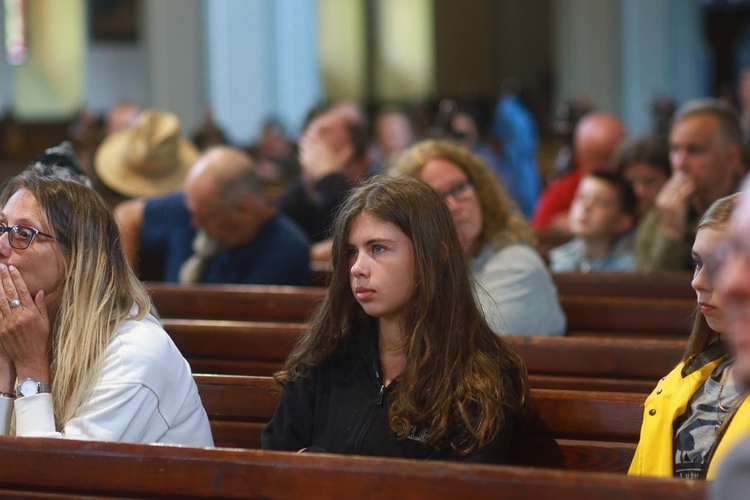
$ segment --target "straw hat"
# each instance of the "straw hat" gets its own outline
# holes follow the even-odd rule
[[[180,136],[180,122],[176,115],[162,110],[151,109],[142,112],[130,127],[107,136],[97,150],[94,159],[94,168],[101,182],[111,189],[121,194],[134,197],[149,197],[158,196],[181,188],[188,172],[200,155],[193,144]]]

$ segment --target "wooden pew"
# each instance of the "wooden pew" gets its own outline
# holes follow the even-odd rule
[[[629,339],[611,338],[522,336],[506,335],[504,339],[510,343],[527,363],[532,387],[585,390],[605,390],[625,392],[650,392],[658,379],[668,372],[679,360],[684,349],[684,341],[676,339]],[[190,364],[194,373],[206,373],[269,376],[281,367],[291,348],[307,327],[299,323],[285,323],[165,319],[163,325]]]
[[[653,338],[660,337],[687,338],[692,324],[692,316],[696,306],[696,299],[661,299],[630,297],[567,296],[562,294],[560,301],[567,317],[568,325],[568,335],[604,336],[616,334],[617,336],[639,338],[648,337]]]
[[[681,339],[635,339],[621,338],[519,336],[507,335],[503,336],[519,354],[527,365],[531,387],[538,388],[599,391],[640,392],[649,393],[659,379],[668,373],[680,360],[685,348],[685,341]]]
[[[631,461],[640,432],[644,394],[532,389],[532,417],[513,448],[513,463],[519,465],[585,470],[625,472]],[[270,419],[277,405],[281,394],[270,377],[257,377],[206,375],[195,375],[201,397],[209,417],[217,446],[251,448],[259,448],[261,430]]]
[[[693,275],[690,271],[655,271],[653,272],[593,272],[589,273],[573,272],[550,273],[560,295],[568,295],[617,296],[632,297],[667,298],[695,299],[695,293],[691,286]],[[327,286],[331,271],[330,263],[317,261],[310,264],[313,274],[313,285],[318,286]]]
[[[324,289],[312,287],[281,287],[237,285],[180,285],[157,283],[148,283],[157,310],[163,318],[178,318],[262,321],[306,322],[325,293]],[[576,296],[562,295],[561,303],[567,315],[569,335],[614,335],[634,337],[686,337],[689,330],[692,312],[695,307],[695,300],[683,299],[658,299],[638,297]]]
[[[281,368],[295,342],[309,327],[304,323],[284,323],[174,319],[162,319],[162,324],[184,356],[189,362],[194,373],[201,373],[269,376]]]
[[[236,285],[184,285],[150,282],[145,285],[150,291],[156,308],[162,318],[182,318],[296,322],[306,322],[325,293],[324,288],[310,287]]]
[[[700,500],[707,494],[708,483],[701,481],[626,477],[622,475],[473,464],[403,460],[334,455],[301,455],[253,450],[185,448],[180,447],[0,436],[0,492],[9,496],[32,498],[78,498],[85,496],[120,498],[249,498],[281,499],[292,498],[391,498],[412,499],[462,497],[477,499],[512,498],[556,499],[564,498],[589,499]]]
[[[687,299],[695,301],[695,292],[691,287],[693,274],[687,271],[661,271],[648,273],[619,273],[607,272],[585,273],[552,273],[552,277],[560,295],[568,296],[577,295],[627,297],[640,297],[666,299]]]

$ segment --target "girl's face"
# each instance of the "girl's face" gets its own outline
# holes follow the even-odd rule
[[[449,207],[453,220],[464,250],[468,257],[472,257],[479,249],[480,239],[483,223],[482,211],[478,196],[464,171],[452,162],[442,158],[434,158],[425,163],[418,174],[419,178],[434,188],[442,195]]]
[[[714,292],[714,284],[709,275],[713,274],[711,268],[713,264],[711,258],[717,246],[727,236],[726,227],[703,227],[697,231],[692,253],[695,264],[692,286],[697,294],[697,299],[701,312],[706,319],[709,326],[718,333],[725,333],[727,329],[726,309],[721,296]]]
[[[413,245],[410,239],[396,226],[364,212],[353,219],[346,242],[346,251],[350,268],[350,287],[356,299],[368,315],[387,321],[398,321],[413,295],[416,282],[415,262]]]

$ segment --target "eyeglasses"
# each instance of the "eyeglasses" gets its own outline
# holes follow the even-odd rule
[[[464,199],[470,194],[473,189],[473,185],[470,181],[466,180],[458,183],[452,186],[445,191],[439,191],[439,193],[446,201],[448,197],[451,196],[455,199],[459,200]]]
[[[8,233],[9,243],[12,248],[19,250],[25,250],[31,245],[37,235],[40,235],[60,241],[59,239],[52,235],[40,231],[32,227],[21,225],[8,226],[4,223],[0,223],[0,236],[4,233]]]

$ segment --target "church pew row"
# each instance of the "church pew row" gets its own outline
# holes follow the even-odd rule
[[[158,283],[148,283],[157,311],[164,318],[208,319],[258,321],[306,322],[325,293],[324,289],[312,287],[288,287],[241,285],[181,285]],[[692,314],[695,308],[695,299],[669,299],[576,295],[563,295],[559,298],[568,318],[568,334],[589,336],[616,335],[626,337],[687,337]]]
[[[29,498],[79,498],[83,496],[115,498],[258,498],[271,499],[304,498],[328,499],[339,498],[393,498],[410,499],[464,497],[476,499],[556,499],[564,498],[589,499],[700,500],[707,494],[707,483],[703,481],[627,477],[623,475],[505,466],[435,462],[334,455],[303,455],[255,450],[190,448],[183,447],[0,436],[0,495]]]
[[[696,305],[696,299],[673,299],[572,295],[560,295],[560,302],[567,317],[568,336],[598,336],[616,334],[621,337],[644,338],[668,337],[677,338],[687,338],[692,322],[692,318]]]
[[[684,341],[676,339],[631,339],[575,337],[551,337],[503,335],[524,360],[529,369],[531,387],[585,390],[604,390],[626,392],[649,392],[659,378],[668,373],[679,360],[684,348]],[[281,367],[291,348],[308,327],[300,323],[281,323],[203,320],[163,319],[163,325],[190,364],[194,373],[206,373],[269,376]]]
[[[594,470],[612,472],[625,472],[631,461],[639,435],[642,418],[642,406],[646,396],[643,394],[532,389],[531,417],[513,447],[512,464],[578,470]],[[195,375],[203,402],[210,419],[216,445],[224,447],[259,448],[261,430],[270,419],[282,394],[270,377],[256,377],[221,375]]]
[[[665,299],[684,299],[695,300],[695,292],[691,287],[693,273],[686,271],[660,271],[647,273],[616,273],[612,272],[576,273],[552,273],[552,277],[560,295],[578,295],[624,297],[641,297]]]
[[[552,278],[560,294],[595,295],[638,297],[671,298],[683,298],[690,299],[694,298],[694,292],[691,287],[693,275],[690,271],[667,270],[648,272],[565,272],[551,273]],[[311,265],[314,286],[327,286],[332,269],[329,262],[313,261]]]
[[[578,295],[665,298],[694,299],[696,294],[691,287],[693,275],[690,271],[656,271],[654,272],[634,272],[630,273],[616,272],[594,272],[590,273],[572,272],[551,273],[551,275],[560,295]],[[314,279],[312,283],[316,286],[327,286],[331,271],[329,263],[313,262],[311,266]]]
[[[162,318],[212,319],[261,321],[300,322],[307,321],[325,294],[325,289],[317,287],[269,286],[261,285],[182,285],[167,283],[147,282],[146,286],[150,290],[156,310]]]

